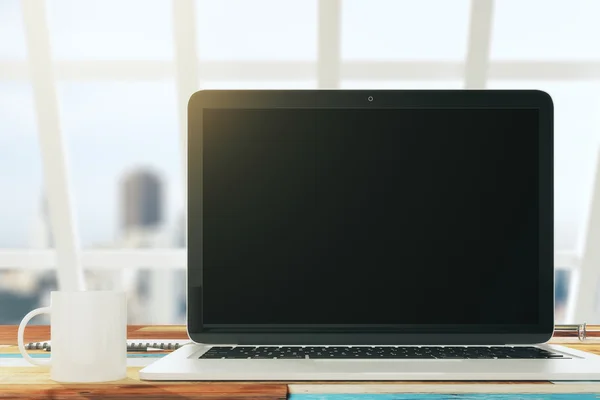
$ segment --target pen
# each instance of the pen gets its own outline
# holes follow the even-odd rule
[[[587,330],[586,332],[587,324],[585,323],[581,324],[573,324],[555,325],[554,334],[556,336],[577,336],[580,341],[584,341],[587,336]]]
[[[128,352],[153,352],[166,351],[166,349],[157,348],[151,347],[145,347],[147,348],[142,348],[128,349]]]
[[[580,324],[573,324],[555,325],[555,329],[554,334],[555,337],[577,337],[579,341],[594,340],[600,340],[600,325],[593,325],[585,323]]]

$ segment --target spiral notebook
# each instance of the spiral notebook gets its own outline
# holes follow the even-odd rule
[[[141,339],[129,339],[127,342],[127,352],[140,351],[144,351],[148,348],[169,351],[175,350],[182,346],[192,342],[188,340],[174,339],[148,340]],[[51,342],[49,339],[48,341],[28,343],[25,347],[28,350],[42,350],[51,351]]]

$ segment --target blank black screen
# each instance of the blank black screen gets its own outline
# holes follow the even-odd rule
[[[538,111],[534,109],[204,109],[203,114],[202,280],[203,324],[533,324],[538,323]]]

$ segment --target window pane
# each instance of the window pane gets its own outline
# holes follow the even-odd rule
[[[185,270],[166,269],[147,269],[133,265],[127,269],[85,270],[85,280],[89,290],[121,290],[126,292],[128,309],[127,314],[129,324],[185,324],[186,281]],[[50,304],[50,292],[57,289],[56,273],[52,270],[40,271],[31,271],[15,269],[0,270],[0,325],[6,324],[13,325],[19,324],[23,317],[32,309]],[[49,317],[41,316],[33,319],[30,324],[49,324]]]
[[[514,0],[495,1],[494,19],[491,50],[492,59],[526,60],[555,59],[563,60],[568,59],[600,59],[600,24],[598,20],[600,13],[600,2],[596,0],[530,0],[526,1]]]
[[[23,318],[29,311],[42,306],[48,306],[50,303],[50,292],[57,289],[56,273],[52,270],[40,271],[31,271],[15,269],[8,270],[0,270],[0,325],[18,325]],[[48,315],[42,315],[31,320],[30,324],[37,325],[44,324],[46,325],[50,323]]]
[[[179,240],[183,210],[183,190],[180,136],[178,127],[175,88],[172,81],[145,83],[111,82],[63,82],[58,85],[62,124],[65,134],[70,162],[76,213],[82,244],[86,247],[169,247],[181,244]]]
[[[289,0],[285,1],[269,0],[248,1],[244,0],[199,0],[197,4],[197,41],[199,56],[201,60],[315,60],[317,56],[317,0]]]
[[[186,279],[185,270],[167,269],[149,269],[133,265],[132,268],[120,270],[98,270],[86,271],[86,281],[89,289],[96,290],[121,290],[127,293],[128,313],[128,324],[185,324]]]
[[[456,80],[446,81],[429,80],[425,81],[410,80],[412,81],[342,81],[341,88],[346,89],[406,89],[410,90],[425,89],[458,89],[462,88],[462,81]]]
[[[134,59],[171,59],[173,55],[172,12],[171,2],[167,0],[130,0],[126,1],[114,0],[49,0],[47,7],[50,39],[55,58],[60,59],[123,59],[127,60]]]
[[[201,84],[201,89],[228,89],[232,90],[239,89],[243,90],[246,89],[250,90],[253,89],[315,89],[317,85],[316,80],[290,81],[257,81],[259,82],[251,81],[240,81],[230,80],[228,81],[206,81]]]
[[[539,82],[509,81],[491,81],[488,87],[501,89],[516,88],[544,89],[553,97],[555,118],[554,159],[555,168],[554,175],[555,251],[576,251],[580,240],[584,240],[584,226],[589,212],[588,208],[592,193],[592,188],[598,151],[600,150],[600,82]]]
[[[23,19],[19,0],[2,0],[0,3],[0,60],[5,59],[13,60],[16,59],[23,59],[27,56],[24,33]]]
[[[130,324],[185,324],[186,314],[186,271],[170,269],[141,269],[134,271],[123,271],[128,277],[120,279],[123,284],[123,289],[129,294],[128,299],[129,312],[128,317]]]
[[[555,323],[560,324],[568,323],[571,321],[566,321],[566,312],[567,302],[569,291],[569,286],[571,277],[571,272],[566,270],[555,270]]]
[[[341,42],[342,56],[343,60],[365,60],[369,59],[390,60],[423,60],[427,59],[444,60],[465,60],[470,2],[466,0],[422,0],[418,1],[406,0],[342,0],[342,38]]]
[[[31,85],[21,82],[0,82],[0,172],[0,208],[0,248],[14,248],[47,247],[51,246],[48,220],[42,186],[42,169]]]

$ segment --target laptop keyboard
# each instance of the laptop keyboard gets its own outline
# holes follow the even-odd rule
[[[551,352],[540,348],[520,346],[516,347],[504,346],[430,346],[417,346],[395,347],[389,346],[374,347],[360,346],[351,347],[337,346],[323,347],[273,346],[218,346],[210,349],[198,358],[203,359],[341,359],[567,359],[561,354]]]

